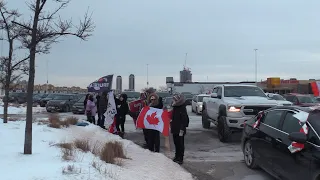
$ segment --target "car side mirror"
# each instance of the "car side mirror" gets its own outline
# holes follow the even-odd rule
[[[211,98],[218,98],[218,97],[217,93],[213,93],[209,96],[211,96]]]
[[[298,143],[304,144],[305,142],[306,144],[307,139],[307,135],[301,132],[293,132],[291,133],[290,133],[288,137],[290,139],[288,140],[294,141]]]

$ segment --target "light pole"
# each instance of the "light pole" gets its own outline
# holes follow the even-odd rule
[[[46,93],[50,93],[47,91],[49,90],[48,85],[48,58],[46,61],[46,71],[47,75],[46,73],[47,78],[46,85]]]
[[[147,89],[149,85],[148,76],[148,68],[149,64],[147,64]]]
[[[257,64],[257,53],[258,49],[254,49],[255,55],[255,82],[257,85],[257,67],[258,69]]]

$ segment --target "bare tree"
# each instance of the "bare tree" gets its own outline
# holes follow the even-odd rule
[[[198,93],[201,94],[205,93],[206,91],[205,87],[203,85],[199,85],[199,88]]]
[[[166,92],[168,90],[167,86],[159,86],[159,89],[158,87],[157,91],[162,92]]]
[[[11,10],[7,9],[6,4],[2,1],[0,4],[0,12],[1,16],[0,21],[0,29],[5,32],[5,36],[0,39],[8,43],[8,55],[6,56],[0,57],[0,64],[3,68],[4,72],[0,77],[0,83],[3,84],[5,92],[4,100],[4,111],[3,122],[7,124],[8,112],[8,106],[9,92],[12,87],[13,82],[17,81],[17,80],[21,79],[22,75],[26,73],[28,69],[27,66],[27,61],[30,57],[24,57],[26,58],[19,59],[14,56],[14,51],[21,49],[21,45],[16,45],[14,44],[18,39],[20,35],[20,27],[12,22],[18,19],[20,15],[17,10]]]
[[[74,36],[83,40],[87,40],[87,38],[91,36],[94,29],[94,25],[91,17],[88,12],[84,14],[84,19],[80,21],[78,25],[74,25],[72,19],[66,20],[62,20],[59,15],[59,11],[68,6],[71,0],[34,0],[30,2],[29,1],[28,6],[34,15],[29,21],[15,21],[12,23],[19,25],[21,29],[22,35],[20,39],[23,45],[28,49],[30,54],[29,69],[29,75],[27,93],[27,108],[26,127],[25,131],[24,154],[32,154],[32,107],[35,73],[35,65],[36,53],[49,53],[52,44],[59,42],[59,38],[69,36]],[[44,8],[48,3],[49,1],[53,2],[57,4],[57,8],[52,11],[48,11]]]

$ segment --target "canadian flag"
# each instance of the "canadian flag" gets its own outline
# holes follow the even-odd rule
[[[146,107],[143,108],[140,113],[137,120],[136,125],[137,128],[147,129],[151,129],[156,130],[160,132],[165,136],[169,136],[169,132],[170,122],[169,112],[166,110],[154,108],[146,106]]]

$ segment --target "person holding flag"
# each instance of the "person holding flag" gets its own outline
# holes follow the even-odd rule
[[[116,103],[117,109],[117,114],[115,115],[116,119],[116,128],[118,132],[119,136],[123,138],[125,132],[124,127],[124,126],[126,119],[126,115],[128,114],[129,108],[127,101],[127,95],[125,94],[121,94],[119,98],[120,99],[116,99],[116,97],[114,97]]]

